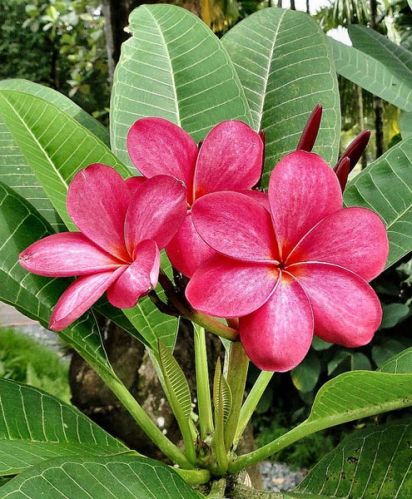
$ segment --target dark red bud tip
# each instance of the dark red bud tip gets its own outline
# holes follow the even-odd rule
[[[350,170],[354,167],[362,155],[366,148],[370,138],[371,133],[368,129],[360,133],[349,145],[343,153],[341,159],[346,158],[346,157],[350,159]]]
[[[335,172],[339,181],[342,191],[343,192],[346,186],[348,178],[351,168],[351,162],[349,158],[347,157],[342,157],[337,164],[334,169]]]
[[[308,119],[297,146],[296,150],[301,150],[310,152],[314,145],[319,131],[323,109],[321,105],[316,105]]]

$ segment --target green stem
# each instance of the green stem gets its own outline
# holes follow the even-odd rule
[[[190,309],[187,305],[183,303],[177,295],[173,284],[168,277],[163,271],[160,271],[159,278],[159,282],[165,291],[170,302],[181,315],[192,321],[200,326],[204,327],[207,331],[232,341],[238,341],[238,334],[237,330],[205,314]]]
[[[128,411],[139,426],[151,440],[169,459],[183,468],[191,469],[193,466],[175,444],[170,441],[155,424],[119,379],[109,376],[105,376],[101,374],[102,378],[106,384]]]
[[[234,438],[234,446],[236,446],[245,429],[261,398],[265,390],[273,376],[274,372],[262,371],[258,377],[240,411],[239,421]]]
[[[249,360],[245,353],[243,346],[240,342],[233,342],[230,347],[229,362],[227,380],[231,391],[232,401],[231,411],[225,426],[225,446],[228,451],[232,445],[233,441],[238,425],[240,415],[240,411],[242,404],[244,395],[249,362]]]
[[[323,429],[323,427],[317,422],[308,423],[304,422],[291,430],[285,434],[266,445],[252,452],[243,455],[233,461],[229,466],[229,472],[236,473],[243,469],[259,462],[278,452],[288,446],[310,434]],[[316,427],[318,423],[319,428]]]
[[[207,360],[207,354],[205,336],[205,329],[195,324],[194,330],[195,363],[198,406],[201,439],[204,440],[207,436],[213,432],[213,420],[211,400],[210,389],[209,376]]]
[[[224,499],[225,497],[226,483],[226,479],[222,478],[218,480],[213,482],[209,493],[206,497],[209,499]]]
[[[175,468],[171,468],[178,473],[188,484],[193,485],[202,485],[208,483],[211,477],[209,470],[203,469],[186,470],[186,469]]]

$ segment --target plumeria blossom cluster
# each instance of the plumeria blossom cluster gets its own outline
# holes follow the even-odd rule
[[[264,137],[240,121],[225,121],[213,127],[202,144],[196,144],[184,130],[163,118],[142,118],[130,128],[127,143],[131,160],[143,176],[125,180],[108,165],[94,164],[76,174],[69,187],[67,202],[68,213],[80,231],[56,234],[34,243],[21,254],[20,264],[30,272],[49,277],[77,277],[60,298],[51,316],[50,327],[57,331],[66,328],[89,308],[105,293],[110,303],[119,308],[133,307],[139,299],[156,286],[159,274],[160,250],[164,248],[174,267],[189,279],[185,297],[193,309],[215,317],[237,320],[239,337],[249,358],[262,370],[287,371],[299,364],[308,352],[314,334],[326,341],[350,347],[366,345],[381,323],[382,311],[378,298],[368,283],[383,270],[388,254],[388,242],[385,226],[377,214],[365,208],[343,208],[342,193],[350,170],[358,160],[368,141],[368,132],[362,133],[347,149],[333,170],[320,156],[311,152],[319,129],[322,110],[318,105],[311,115],[295,151],[283,157],[272,172],[267,194],[256,189],[261,176],[264,153]]]

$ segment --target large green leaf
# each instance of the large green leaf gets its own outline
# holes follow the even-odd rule
[[[401,373],[412,373],[412,347],[404,350],[400,353],[392,357],[388,360],[381,366],[380,370],[384,372]]]
[[[175,471],[159,462],[146,458],[125,456],[64,458],[54,459],[33,468],[21,474],[0,488],[0,498],[26,498],[37,499],[41,498],[102,499],[198,499],[202,496],[191,489]]]
[[[382,217],[387,227],[390,244],[390,251],[387,266],[391,265],[407,254],[412,250],[412,137],[400,142],[371,164],[351,181],[346,188],[344,197],[346,205],[362,206],[373,209]]]
[[[366,499],[385,498],[412,498],[412,475],[410,471],[412,464],[411,442],[412,438],[412,423],[409,419],[401,422],[377,426],[372,426],[360,431],[355,432],[344,440],[315,466],[296,490],[310,498],[312,494],[320,494],[332,498],[362,498]]]
[[[40,97],[57,107],[71,116],[83,126],[94,134],[107,145],[110,145],[109,130],[69,98],[57,91],[45,86],[23,79],[8,79],[0,81],[0,89],[7,90],[14,90]]]
[[[119,441],[112,437],[72,406],[64,403],[44,392],[35,388],[8,380],[0,379],[0,475],[14,475],[26,469],[43,461],[59,457],[80,455],[85,456],[90,456],[125,453],[129,450]]]
[[[372,29],[359,25],[349,25],[349,34],[354,47],[369,55],[380,62],[402,81],[408,82],[409,87],[412,85],[412,53],[403,47],[392,42],[385,36]]]
[[[332,47],[337,71],[340,75],[356,84],[375,95],[380,97],[390,103],[406,111],[412,111],[412,81],[401,80],[394,74],[381,62],[353,47],[348,46],[329,37],[329,41]]]
[[[0,180],[11,187],[25,198],[30,201],[39,212],[57,231],[64,230],[64,226],[29,165],[1,116],[0,111]],[[109,143],[108,131],[101,124],[64,95],[52,89],[26,80],[12,79],[0,81],[0,89],[13,90],[18,90],[32,95],[41,97],[63,110],[105,142]]]
[[[315,105],[321,103],[324,107],[322,126],[314,149],[329,162],[335,162],[338,152],[340,136],[340,112],[338,86],[330,48],[325,36],[316,22],[307,15],[301,12],[272,8],[259,11],[248,17],[228,32],[223,38],[223,45],[231,57],[245,90],[252,114],[255,129],[264,129],[266,137],[266,157],[263,181],[266,186],[269,174],[277,160],[286,153],[295,149],[307,118]]]
[[[114,152],[127,164],[131,165],[126,148],[126,138],[129,127],[138,119],[147,116],[160,116],[178,124],[191,134],[196,141],[201,140],[212,126],[223,120],[237,118],[250,123],[250,114],[243,91],[236,73],[227,53],[216,36],[199,18],[185,9],[168,5],[145,5],[134,10],[130,16],[130,29],[133,36],[123,44],[121,57],[115,72],[111,104],[111,141]]]
[[[408,138],[412,136],[412,112],[401,112],[399,122],[401,134],[402,138],[404,139]]]
[[[0,183],[0,232],[1,236],[0,257],[0,300],[10,304],[27,316],[47,327],[51,311],[61,293],[70,282],[66,279],[50,279],[28,273],[19,266],[18,261],[19,253],[33,242],[51,233],[52,228],[31,205],[9,187]],[[106,355],[95,319],[91,315],[87,315],[67,329],[58,334],[71,345],[97,369],[109,376],[114,375]]]
[[[123,175],[129,175],[127,168],[119,162],[103,142],[63,110],[39,97],[14,90],[0,90],[0,113],[29,165],[53,205],[67,227],[71,229],[76,228],[66,212],[66,197],[68,184],[70,180],[77,171],[92,163],[105,163],[114,167]]]

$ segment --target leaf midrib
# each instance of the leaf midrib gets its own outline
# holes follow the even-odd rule
[[[160,37],[163,42],[164,48],[167,55],[167,59],[170,71],[172,82],[172,86],[174,95],[177,123],[181,128],[180,108],[179,110],[177,91],[177,87],[172,64],[171,55],[159,22],[157,20],[153,14],[150,9],[144,5],[140,7],[144,9],[149,14],[155,25],[158,31]]]

